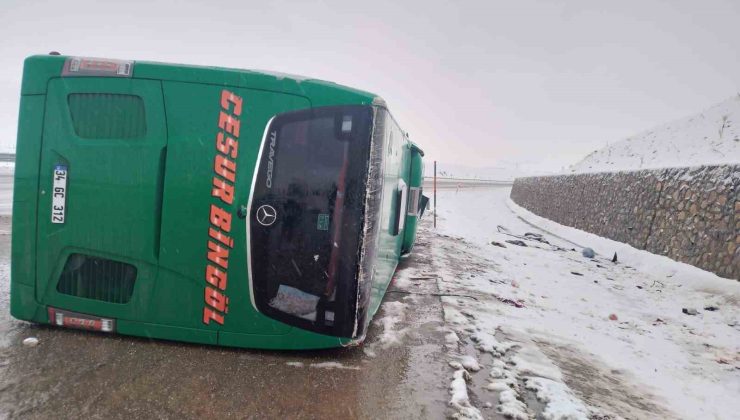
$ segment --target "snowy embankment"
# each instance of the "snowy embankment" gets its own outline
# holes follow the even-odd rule
[[[451,367],[451,402],[460,418],[480,418],[492,410],[516,419],[677,418],[733,418],[740,410],[740,329],[739,313],[740,283],[719,278],[712,273],[538,218],[508,201],[508,187],[482,191],[438,193],[438,230],[433,235],[434,266],[428,269],[436,273],[446,321],[448,353]],[[596,256],[588,259],[582,255],[582,245],[596,249]]]
[[[569,168],[569,172],[583,173],[693,166],[714,165],[740,162],[740,93],[696,115],[678,120],[641,133],[610,145],[589,155],[581,161]]]

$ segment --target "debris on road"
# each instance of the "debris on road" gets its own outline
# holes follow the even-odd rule
[[[505,242],[515,245],[525,247],[527,247],[526,243],[524,241],[520,240],[506,240]]]
[[[593,249],[587,247],[582,250],[582,255],[587,258],[593,258],[595,257],[595,253]]]
[[[495,241],[491,241],[491,245],[497,246],[502,248],[506,248],[507,247],[503,244],[499,242]]]
[[[502,302],[518,308],[523,308],[524,306],[523,301],[519,300],[515,301],[511,299],[502,297],[497,295],[493,295],[496,299]]]
[[[704,310],[709,311],[715,311],[719,310],[719,307],[715,306],[706,306],[704,309]]]
[[[663,319],[659,318],[656,318],[654,322],[653,321],[652,325],[655,326],[663,324],[667,324],[666,323]]]
[[[29,337],[25,339],[22,342],[23,345],[29,347],[33,347],[38,345],[39,341],[36,337]]]
[[[540,234],[529,232],[524,233],[524,238],[550,245],[548,244],[551,244]]]
[[[579,272],[573,271],[570,272],[570,273],[577,276],[583,276],[583,274]]]
[[[616,321],[618,320],[618,318],[616,314],[613,313],[609,315],[609,320]]]
[[[682,311],[684,314],[691,315],[698,315],[699,312],[694,308],[683,308]]]

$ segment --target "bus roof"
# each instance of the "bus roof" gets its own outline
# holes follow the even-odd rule
[[[343,104],[362,104],[369,105],[379,98],[375,94],[327,81],[280,73],[256,70],[235,69],[211,66],[201,66],[143,61],[134,61],[133,77],[143,79],[151,79],[197,83],[214,84],[226,86],[274,91],[304,96],[310,98],[313,106],[323,106]],[[34,55],[25,59],[24,75],[21,93],[25,95],[45,93],[48,80],[54,77],[60,77],[65,61],[71,56],[55,55]]]

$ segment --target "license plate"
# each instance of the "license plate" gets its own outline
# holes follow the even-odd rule
[[[115,319],[103,318],[95,316],[57,309],[52,307],[48,307],[49,320],[51,324],[64,327],[80,329],[107,332],[111,332],[115,331]]]
[[[65,222],[66,206],[67,178],[67,167],[63,165],[56,165],[54,169],[53,176],[52,204],[51,215],[51,221],[55,224],[61,224]]]

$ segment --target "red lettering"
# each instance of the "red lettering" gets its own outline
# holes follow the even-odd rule
[[[219,121],[218,126],[222,129],[228,133],[232,134],[235,138],[239,138],[240,127],[240,123],[239,119],[233,117],[225,112],[221,111],[219,115]]]
[[[234,241],[228,234],[231,229],[232,214],[212,203],[209,218],[210,223],[207,258],[210,263],[206,265],[204,294],[203,323],[209,325],[212,321],[223,326],[225,315],[228,311],[229,300],[223,292],[227,286],[228,259],[230,250],[234,245]],[[238,153],[238,140],[240,129],[240,121],[238,117],[242,114],[242,98],[225,89],[221,92],[221,105],[222,109],[219,113],[218,127],[222,130],[217,133],[216,144],[217,153],[214,159],[214,175],[212,181],[212,196],[218,198],[224,203],[230,205],[234,202],[234,187],[237,165],[236,160]]]
[[[218,265],[224,269],[228,269],[228,265],[229,249],[222,247],[218,244],[214,242],[209,240],[208,243],[208,248],[209,250],[207,254],[208,260]]]
[[[203,323],[209,325],[211,320],[212,320],[221,325],[223,325],[224,321],[224,316],[218,313],[205,305],[203,313]]]
[[[221,312],[228,313],[228,309],[227,307],[229,299],[223,294],[219,291],[207,286],[206,286],[204,290],[205,294],[205,301],[208,305]]]
[[[223,132],[218,132],[217,134],[216,147],[218,151],[226,155],[230,155],[231,158],[235,159],[238,154],[238,141],[236,141],[231,137],[223,134]]]
[[[221,95],[221,105],[224,110],[229,110],[229,103],[234,105],[233,115],[238,116],[241,114],[242,108],[242,98],[229,91],[224,89]]]
[[[215,205],[212,204],[210,212],[210,223],[214,226],[220,229],[225,232],[230,232],[232,215],[231,214]]]
[[[226,182],[214,176],[213,181],[212,196],[220,198],[225,204],[232,204],[234,197],[233,198],[234,189],[233,185]]]
[[[233,249],[233,239],[232,239],[227,235],[223,234],[222,232],[218,230],[213,228],[209,228],[209,236],[214,239],[218,240],[220,242],[224,245],[228,246]]]
[[[214,171],[219,175],[231,182],[235,182],[236,163],[223,155],[217,154],[214,160]]]
[[[209,264],[206,269],[206,281],[210,284],[222,290],[225,290],[227,285],[227,273]]]

